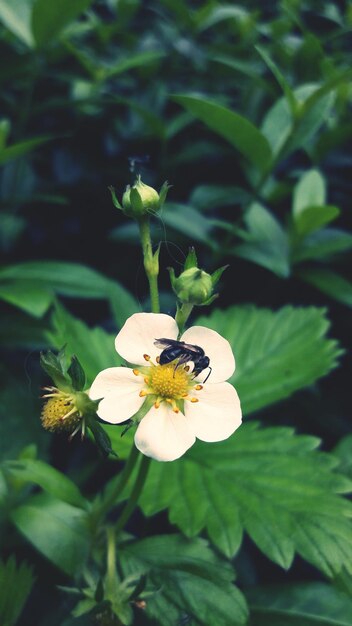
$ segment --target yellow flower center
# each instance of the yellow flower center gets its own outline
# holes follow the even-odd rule
[[[175,364],[168,364],[164,365],[152,365],[150,368],[150,374],[148,377],[148,385],[150,389],[152,389],[154,394],[163,398],[167,398],[176,400],[187,396],[189,389],[194,385],[190,385],[191,380],[189,375],[184,368],[179,368],[175,369]]]
[[[195,382],[188,366],[184,366],[177,367],[177,359],[171,363],[162,365],[151,363],[150,367],[132,370],[136,376],[140,375],[144,376],[145,387],[140,392],[141,397],[149,395],[156,397],[154,404],[155,408],[159,407],[161,402],[168,402],[177,414],[180,410],[179,406],[181,401],[187,400],[193,402],[198,402],[199,398],[189,395],[191,391],[197,391],[202,390],[203,386]],[[150,362],[150,356],[144,355],[145,359]]]

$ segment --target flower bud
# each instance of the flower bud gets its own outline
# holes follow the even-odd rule
[[[182,272],[178,278],[174,278],[172,287],[178,298],[181,302],[196,305],[201,305],[206,303],[213,294],[213,288],[211,276],[204,271],[196,267],[193,267]]]
[[[183,272],[176,278],[173,268],[169,268],[170,277],[172,288],[176,295],[179,301],[183,304],[203,306],[211,304],[219,295],[214,292],[214,288],[227,266],[223,266],[211,274],[209,274],[198,267],[196,254],[194,248],[191,248],[186,258]]]
[[[126,216],[138,219],[144,215],[150,213],[157,213],[161,208],[165,201],[169,186],[166,181],[163,185],[158,193],[155,189],[143,183],[140,176],[138,176],[133,186],[127,186],[122,198],[122,206],[117,200],[114,189],[110,186],[110,191],[112,196],[113,204],[118,208],[124,212]]]

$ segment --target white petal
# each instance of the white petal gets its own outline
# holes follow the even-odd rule
[[[103,398],[112,392],[123,391],[128,389],[131,391],[141,387],[144,385],[142,376],[135,376],[130,368],[124,367],[111,367],[100,372],[93,382],[89,391],[89,397],[93,400],[97,400]]]
[[[127,393],[123,394],[119,393],[112,393],[107,396],[99,403],[97,413],[99,417],[103,420],[113,424],[117,424],[125,421],[132,417],[140,408],[145,400],[145,397],[141,398],[137,393]]]
[[[136,377],[129,368],[115,367],[104,370],[98,374],[91,387],[89,394],[92,400],[103,398],[98,406],[97,413],[100,418],[110,423],[118,424],[125,421],[131,417],[137,412],[144,402],[145,398],[138,395],[144,383],[142,377]]]
[[[117,352],[130,363],[141,365],[147,365],[142,355],[147,354],[154,360],[160,354],[161,350],[154,345],[154,341],[159,338],[167,338],[176,339],[178,334],[178,327],[174,319],[170,316],[165,314],[143,313],[136,313],[128,319],[117,336],[115,342],[115,347]]]
[[[190,429],[188,421],[181,412],[175,413],[169,405],[163,402],[157,410],[154,406],[141,421],[135,435],[135,445],[142,453],[159,461],[172,461],[183,455],[195,442],[195,437],[193,433]]]
[[[240,425],[242,420],[242,415],[239,398],[235,389],[230,383],[225,382],[212,385],[205,385],[203,389],[196,394],[200,402],[192,403],[186,400],[184,406],[185,414],[196,437],[203,441],[212,442],[221,441],[228,438]]]
[[[211,383],[217,383],[222,382],[231,377],[235,369],[235,359],[229,342],[214,330],[205,327],[195,326],[190,328],[182,335],[181,340],[200,347],[204,350],[205,355],[209,357],[212,370],[208,382]],[[205,370],[196,379],[201,381],[204,380],[210,370]]]

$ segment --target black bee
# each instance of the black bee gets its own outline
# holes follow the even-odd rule
[[[160,366],[166,364],[178,359],[175,369],[180,366],[188,362],[193,362],[194,366],[193,373],[195,377],[201,373],[204,369],[209,368],[209,373],[204,381],[205,384],[211,373],[212,369],[209,364],[210,360],[202,348],[196,345],[188,344],[184,342],[165,338],[159,338],[154,341],[154,345],[163,349],[159,357]]]

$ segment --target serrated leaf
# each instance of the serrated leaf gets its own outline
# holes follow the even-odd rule
[[[286,586],[272,586],[250,589],[247,595],[250,604],[251,614],[251,625],[256,626],[352,626],[352,601],[350,597],[327,584],[319,582],[308,583]]]
[[[233,349],[236,358],[237,368],[231,380],[238,391],[244,411],[244,415],[289,396],[295,391],[311,384],[334,368],[341,352],[336,341],[325,338],[330,325],[326,317],[325,310],[312,307],[304,308],[285,307],[276,312],[265,309],[260,309],[250,306],[228,308],[224,311],[216,310],[209,316],[203,316],[197,319],[196,323],[211,328],[227,338]]]
[[[34,578],[32,570],[26,563],[16,564],[15,558],[12,556],[5,562],[0,561],[0,620],[1,626],[15,626],[17,620],[20,615],[33,586],[34,582]]]
[[[31,497],[24,504],[13,510],[10,517],[17,528],[36,548],[40,552],[68,575],[75,576],[84,564],[88,555],[90,539],[87,514],[80,509],[46,494],[40,494]]]
[[[330,576],[343,567],[351,568],[352,527],[349,519],[352,515],[352,504],[337,494],[352,490],[352,483],[333,471],[337,461],[328,454],[316,452],[317,440],[312,437],[294,435],[292,429],[277,427],[259,429],[256,423],[242,425],[234,436],[223,442],[210,445],[199,442],[176,463],[165,464],[153,463],[140,502],[145,514],[149,516],[168,507],[170,522],[177,525],[187,536],[193,536],[206,527],[210,538],[220,551],[230,558],[238,550],[243,530],[247,532],[262,551],[281,567],[289,568],[296,551]],[[329,549],[324,549],[328,539]],[[321,551],[320,560],[316,555]]]
[[[334,455],[339,459],[340,463],[339,467],[339,471],[346,475],[352,479],[352,434],[349,434],[341,439],[333,451]]]
[[[201,97],[186,95],[174,95],[173,99],[184,107],[232,145],[252,163],[257,166],[260,170],[265,171],[271,161],[272,154],[269,143],[263,135],[249,120],[225,107]]]
[[[196,619],[198,623],[206,626],[210,623],[223,626],[243,624],[247,617],[246,605],[242,595],[233,584],[234,573],[230,565],[215,555],[204,540],[200,539],[189,540],[179,535],[164,535],[149,538],[141,541],[124,544],[119,548],[125,574],[135,574],[139,570],[141,574],[147,574],[156,591],[148,596],[146,611],[148,616],[155,619],[163,626],[174,626],[183,615]]]

